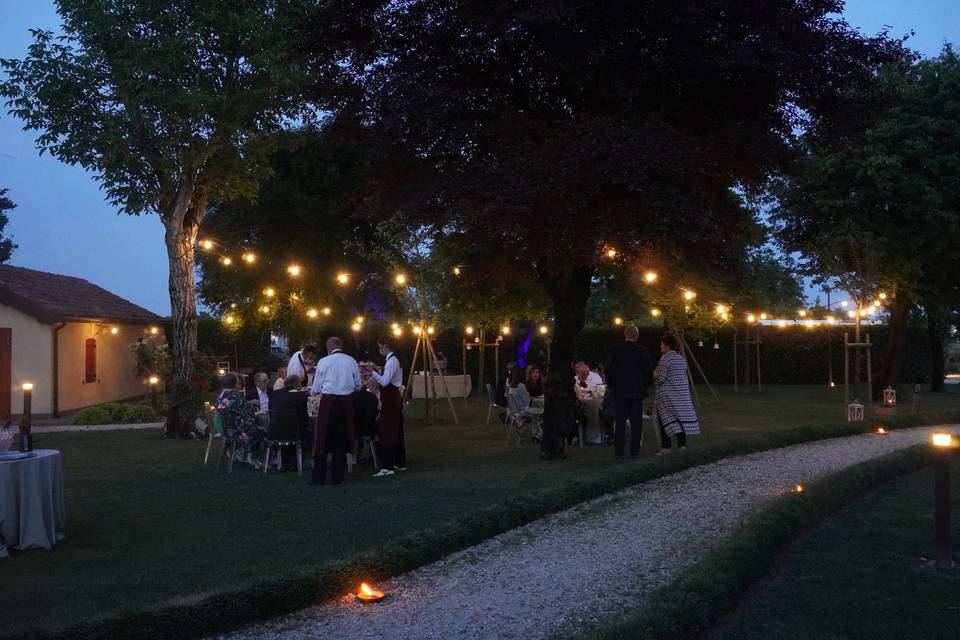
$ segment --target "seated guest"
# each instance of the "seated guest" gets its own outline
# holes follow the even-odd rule
[[[269,376],[265,373],[256,373],[253,378],[254,386],[250,388],[246,391],[245,400],[258,406],[260,411],[268,411],[270,408],[270,400],[273,390],[269,386]]]
[[[593,395],[598,384],[603,384],[603,380],[599,374],[590,370],[590,367],[582,360],[575,363],[575,386],[579,395]]]
[[[532,365],[527,369],[526,380],[526,387],[528,392],[533,399],[544,395],[544,386],[542,373],[540,368],[536,365]]]
[[[258,462],[254,459],[254,452],[259,450],[263,434],[257,427],[254,406],[246,402],[244,395],[240,388],[239,377],[233,372],[224,375],[221,379],[221,390],[216,402],[217,413],[220,418],[223,432],[226,437],[235,441],[235,460],[259,466]]]
[[[308,444],[311,440],[311,431],[307,411],[307,392],[298,391],[301,379],[296,375],[289,375],[283,381],[283,387],[273,392],[269,402],[270,422],[268,437],[272,440],[301,440]],[[295,468],[294,451],[291,447],[284,447],[282,454],[282,470],[290,470]],[[304,450],[309,451],[308,446],[303,446]]]
[[[525,386],[526,372],[524,368],[518,365],[515,365],[511,372],[509,383],[509,389],[515,389],[520,386]]]

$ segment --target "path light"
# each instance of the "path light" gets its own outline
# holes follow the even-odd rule
[[[384,596],[384,592],[376,589],[370,586],[365,582],[362,582],[356,595],[357,599],[365,603],[370,603],[382,600]]]
[[[658,274],[654,271],[651,270],[644,273],[644,279],[646,283],[651,284],[655,283],[658,278]]]
[[[342,272],[337,274],[336,279],[339,285],[347,285],[349,282],[349,274],[345,273],[346,272]]]
[[[293,277],[298,277],[302,274],[302,269],[298,264],[293,264],[287,267],[287,273]]]
[[[952,433],[933,433],[931,441],[934,447],[935,465],[935,523],[936,557],[935,566],[939,569],[949,569],[953,567],[952,546],[950,532],[951,527],[950,516],[950,472],[951,450],[954,446],[954,439]]]

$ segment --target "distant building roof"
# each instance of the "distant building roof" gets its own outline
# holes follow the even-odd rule
[[[163,322],[163,318],[104,289],[80,278],[38,271],[7,265],[0,265],[0,303],[17,309],[45,323],[68,321],[114,322],[132,324],[149,324]]]

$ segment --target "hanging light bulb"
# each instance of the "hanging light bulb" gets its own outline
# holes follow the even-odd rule
[[[287,273],[293,277],[298,277],[301,275],[302,269],[299,265],[295,264],[293,264],[287,267]]]
[[[242,255],[242,260],[248,264],[253,264],[256,260],[256,255],[251,252],[245,252]]]
[[[416,335],[420,335],[422,330],[421,329],[420,325],[415,325],[413,328],[413,333]]]
[[[359,322],[354,322],[351,326],[351,330],[354,332],[358,332],[361,330],[362,326]]]
[[[650,314],[652,317],[657,318],[661,316],[661,310],[657,308],[653,308],[652,310],[651,308]]]
[[[401,328],[399,326],[392,328],[393,335],[397,337],[400,337],[403,333]]]
[[[321,311],[321,313],[325,316],[330,316],[333,310],[329,307],[323,307]]]
[[[691,301],[696,298],[697,295],[694,291],[690,290],[685,290],[683,296],[685,300],[690,301]]]
[[[349,283],[349,278],[350,280],[349,274],[345,273],[346,272],[342,272],[337,274],[336,279],[339,285],[345,285]]]
[[[208,251],[213,249],[214,245],[213,241],[207,240],[203,240],[200,244],[203,249]]]
[[[319,314],[318,313],[317,309],[313,308],[309,308],[306,313],[307,317],[313,319],[317,318]]]
[[[471,325],[467,325],[465,328],[465,332],[467,335],[471,335],[474,333],[474,329]]]
[[[429,326],[428,328],[427,326],[427,333],[428,335],[432,335],[435,333],[435,329],[433,326]]]
[[[502,326],[500,330],[501,334],[506,335],[510,335],[511,329],[509,325],[506,324]]]
[[[221,257],[221,261],[224,266],[229,266],[232,264],[232,260],[230,257],[226,256],[222,258]]]
[[[652,284],[656,282],[658,278],[658,274],[654,271],[650,270],[644,273],[644,279],[647,284]]]
[[[398,323],[394,322],[392,323],[391,324],[391,329],[392,331],[396,331],[400,326]]]
[[[747,315],[747,322],[751,324],[756,322],[756,316],[752,313]]]

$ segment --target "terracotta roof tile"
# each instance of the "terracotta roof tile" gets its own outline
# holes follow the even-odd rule
[[[32,270],[10,265],[0,265],[0,303],[13,307],[46,323],[61,321],[98,321],[139,324],[163,323],[163,318],[104,289],[80,278]]]

